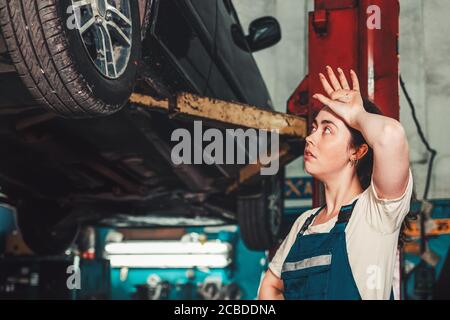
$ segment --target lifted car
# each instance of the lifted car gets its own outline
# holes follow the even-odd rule
[[[9,201],[17,207],[19,226],[26,242],[35,253],[47,254],[63,252],[72,242],[81,224],[99,224],[123,227],[145,227],[159,225],[200,225],[239,222],[244,240],[249,247],[256,250],[268,249],[278,242],[283,208],[283,172],[253,181],[228,194],[225,187],[237,176],[242,165],[174,165],[170,158],[171,143],[170,135],[177,127],[192,130],[192,122],[169,119],[166,115],[140,108],[127,102],[132,92],[166,98],[182,91],[223,100],[240,102],[267,109],[272,108],[269,94],[251,53],[272,46],[282,38],[278,22],[273,17],[264,17],[251,22],[247,36],[243,31],[231,0],[153,0],[0,0],[0,25],[3,38],[0,42],[0,142],[4,152],[0,160],[0,184]]]

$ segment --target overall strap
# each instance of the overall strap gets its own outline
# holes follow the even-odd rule
[[[355,206],[358,200],[357,198],[352,204],[348,205],[342,207],[339,213],[338,218],[333,229],[329,232],[337,232],[345,230],[346,226],[350,219],[353,212]]]
[[[358,199],[356,199],[351,205],[347,205],[342,207],[339,213],[337,222],[336,223],[332,230],[332,231],[339,225],[348,222],[350,218],[353,211],[355,205]],[[307,218],[301,229],[299,233],[299,235],[303,235],[309,227],[313,221],[316,216],[327,206],[325,205],[321,206],[317,211]],[[344,227],[345,228],[346,224]]]
[[[313,221],[316,216],[325,208],[325,204],[324,206],[320,207],[317,211],[309,216],[306,220],[301,229],[299,233],[299,235],[303,235],[309,227]]]

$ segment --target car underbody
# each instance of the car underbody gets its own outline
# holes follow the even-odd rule
[[[233,189],[228,188],[235,183],[244,164],[176,164],[171,159],[172,142],[171,135],[174,130],[183,128],[192,133],[193,123],[184,119],[174,119],[166,114],[125,102],[131,91],[159,99],[170,98],[180,92],[201,94],[206,90],[211,97],[218,98],[229,96],[239,102],[249,102],[250,88],[239,87],[226,59],[219,54],[214,54],[217,64],[215,87],[209,84],[203,89],[191,77],[197,76],[185,57],[176,55],[191,49],[188,42],[170,47],[178,35],[172,32],[166,15],[155,24],[149,4],[154,2],[139,1],[139,12],[136,16],[136,4],[129,5],[129,18],[125,19],[116,10],[117,26],[126,23],[143,26],[139,32],[127,26],[123,27],[132,43],[130,58],[123,70],[123,75],[114,72],[117,79],[109,77],[108,53],[104,45],[102,55],[105,65],[101,66],[89,50],[83,31],[61,30],[50,17],[66,18],[63,4],[74,4],[73,0],[54,2],[46,8],[33,0],[25,0],[30,7],[29,13],[16,2],[0,2],[0,12],[6,22],[0,42],[0,86],[1,90],[0,111],[0,143],[5,152],[0,159],[0,179],[1,193],[7,196],[1,200],[16,207],[22,231],[27,230],[29,244],[42,237],[44,228],[50,236],[38,250],[46,251],[53,242],[70,240],[70,233],[55,235],[55,230],[90,224],[126,227],[146,227],[158,225],[200,225],[234,223],[238,220],[239,198],[249,196],[248,204],[251,211],[262,211],[270,216],[268,198],[273,182],[258,176]],[[238,48],[236,52],[248,58],[250,86],[261,87],[261,94],[252,94],[262,103],[257,108],[270,109],[270,98],[250,52]],[[28,20],[35,19],[33,12],[46,18],[38,28],[32,29],[33,37],[26,30]],[[178,4],[164,2],[159,13],[169,14]],[[277,223],[274,233],[278,232],[278,218],[262,218],[263,223]],[[226,127],[211,122],[204,125],[224,131]],[[63,50],[59,53],[50,43],[57,40]],[[271,234],[271,227],[261,226],[262,235]],[[277,239],[273,238],[265,244],[255,239],[254,243],[266,247]],[[96,18],[104,24],[108,17],[107,12]],[[270,206],[276,209],[275,216],[281,215],[281,207],[275,206],[271,201]],[[114,85],[121,89],[117,97],[109,97],[115,94]],[[183,20],[178,27],[183,29],[189,22]],[[17,40],[23,36],[27,39],[25,45]],[[212,60],[203,66],[212,69]],[[255,222],[247,221],[249,231]],[[226,89],[220,81],[231,84]],[[101,12],[93,5],[95,15]],[[275,178],[282,182],[283,174]],[[12,12],[24,15],[17,18]],[[84,6],[85,2],[74,2]],[[41,41],[48,46],[40,46]]]

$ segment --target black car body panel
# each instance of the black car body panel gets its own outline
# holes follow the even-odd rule
[[[163,72],[164,81],[170,84],[175,83],[174,90],[185,90],[188,86],[195,93],[229,101],[238,101],[264,108],[272,107],[270,97],[257,65],[249,48],[243,49],[236,43],[240,41],[245,43],[245,36],[231,1],[198,1],[193,0],[187,1],[165,0],[167,1],[155,1],[153,9],[152,24],[149,37],[144,41],[144,58],[156,68],[163,68],[168,66],[176,72]],[[160,61],[159,51],[167,58],[171,61]],[[181,77],[189,84],[179,84]]]

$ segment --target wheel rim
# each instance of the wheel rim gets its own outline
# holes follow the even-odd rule
[[[130,0],[71,0],[76,23],[75,27],[78,31],[80,35],[87,53],[98,70],[104,76],[111,79],[117,79],[124,73],[128,65],[130,58],[132,46],[132,32],[133,26],[132,22]]]

